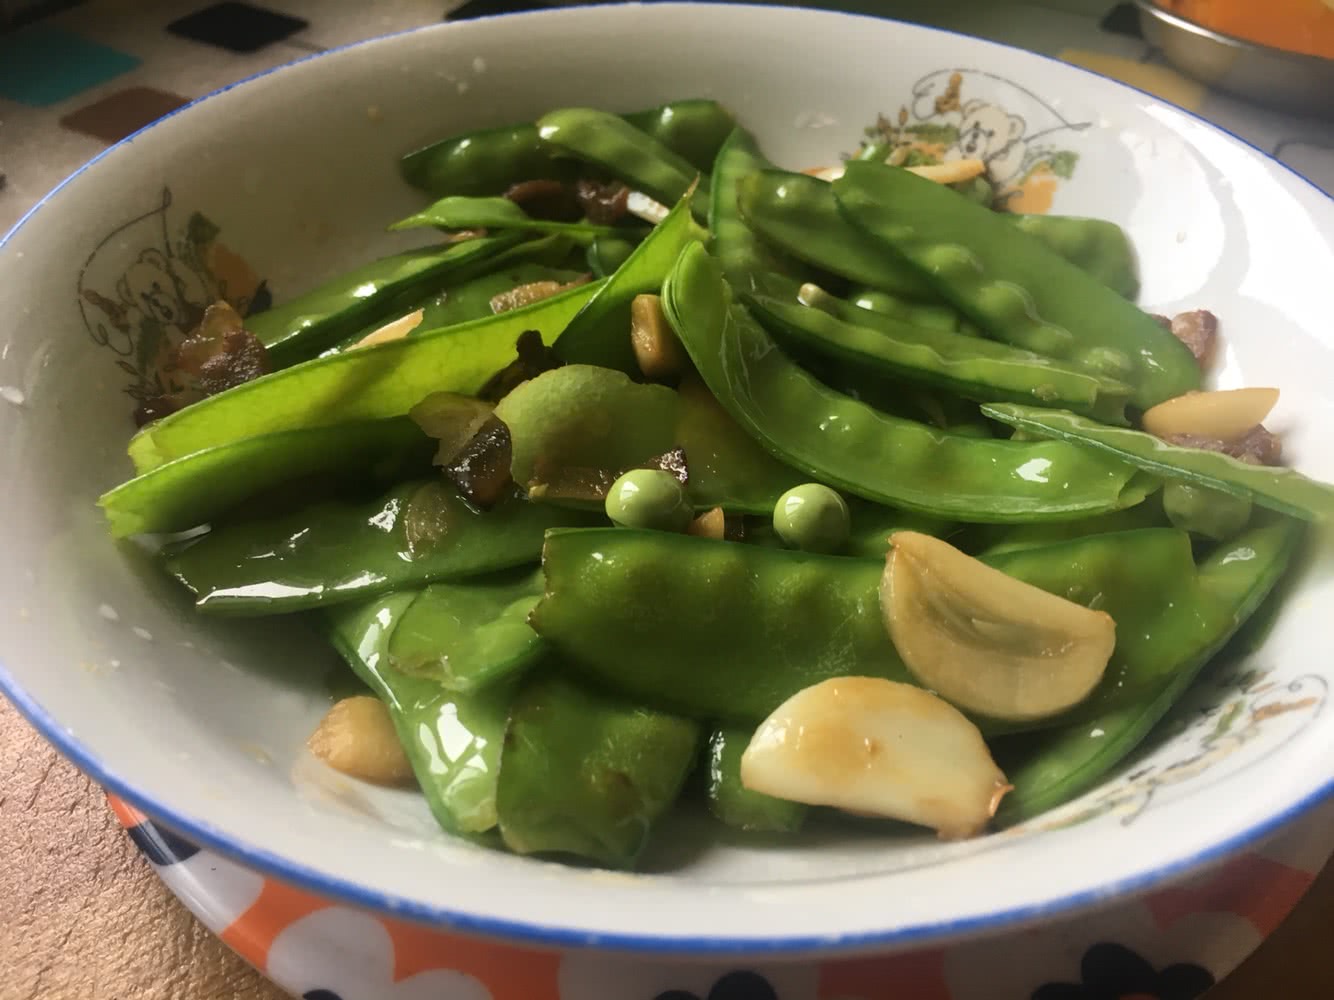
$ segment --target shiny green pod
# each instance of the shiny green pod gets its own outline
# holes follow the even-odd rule
[[[759,238],[742,217],[739,199],[741,181],[758,171],[773,167],[764,157],[751,133],[738,126],[733,132],[719,152],[713,167],[709,216],[710,250],[719,260],[726,278],[734,287],[750,290],[761,277],[770,276],[776,281],[782,276],[800,274],[802,267]]]
[[[755,833],[794,833],[800,829],[810,809],[806,805],[781,799],[746,788],[741,781],[740,762],[754,731],[745,727],[725,727],[714,730],[708,740],[706,767],[706,790],[710,812],[727,826]]]
[[[478,197],[451,195],[438,200],[431,205],[388,226],[391,231],[409,230],[415,228],[434,227],[446,230],[515,230],[531,232],[573,234],[585,237],[616,235],[623,231],[623,227],[595,224],[587,221],[565,222],[534,218],[526,213],[516,202],[504,197]]]

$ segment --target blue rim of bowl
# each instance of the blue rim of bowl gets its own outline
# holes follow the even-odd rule
[[[206,822],[184,814],[144,793],[107,767],[19,686],[4,664],[0,662],[0,689],[23,715],[61,754],[105,789],[193,841],[256,870],[313,893],[391,916],[422,922],[440,930],[479,935],[515,944],[560,949],[595,949],[644,954],[688,956],[799,955],[909,947],[1013,928],[1091,907],[1114,898],[1135,894],[1217,863],[1278,831],[1334,795],[1334,780],[1328,780],[1295,803],[1231,837],[1193,855],[1114,882],[1036,903],[963,919],[926,922],[892,929],[831,936],[814,934],[773,937],[702,937],[587,931],[462,912],[370,889],[365,885],[321,873],[281,855],[236,840]],[[1161,103],[1248,148],[1326,198],[1334,198],[1309,179],[1241,137],[1147,91],[1050,56],[955,31],[870,15],[767,4],[668,3],[653,6],[757,9],[862,20],[935,33],[1014,52],[1102,80]],[[158,119],[95,156],[46,194],[0,240],[0,251],[57,194],[105,156],[131,143],[150,129],[214,97],[287,68],[335,53],[421,32],[446,30],[452,25],[444,22],[366,39],[303,57],[224,86]],[[514,17],[559,17],[570,11],[596,9],[591,4],[544,11],[501,14],[471,20],[490,21]]]

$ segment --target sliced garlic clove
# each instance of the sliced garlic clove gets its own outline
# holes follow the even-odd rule
[[[654,225],[661,223],[669,213],[669,208],[645,194],[637,191],[632,191],[627,195],[626,206],[627,213]]]
[[[688,363],[685,351],[666,319],[662,309],[660,297],[654,294],[640,294],[631,301],[631,326],[630,333],[633,352],[641,372],[649,379],[663,379],[680,375],[686,370]]]
[[[943,839],[971,837],[983,830],[1010,786],[993,760],[976,726],[951,705],[924,689],[883,679],[851,676],[831,679],[804,689],[787,700],[760,725],[740,760],[742,786],[777,798],[921,824],[936,829]]]
[[[1027,721],[1056,715],[1083,700],[1100,681],[1115,646],[1115,622],[1108,614],[1090,609],[1013,578],[969,556],[940,539],[915,532],[897,532],[889,537],[891,546],[880,588],[881,608],[890,638],[909,670],[919,682],[965,710],[1004,720]]]
[[[1143,429],[1158,437],[1184,435],[1227,442],[1237,441],[1264,421],[1278,401],[1280,393],[1277,388],[1256,388],[1193,392],[1166,401],[1151,408],[1143,414],[1142,423]]]
[[[963,159],[943,163],[906,167],[907,171],[940,184],[953,184],[967,181],[984,174],[986,170],[986,164],[980,159]]]
[[[365,336],[352,345],[352,349],[358,349],[373,346],[405,337],[423,321],[424,315],[424,309],[419,309],[411,313],[385,324]]]
[[[315,756],[339,772],[363,780],[385,785],[399,785],[411,782],[413,775],[410,764],[398,739],[387,709],[377,698],[366,696],[354,696],[340,701],[331,708],[307,742],[308,747]]]
[[[839,164],[834,166],[824,167],[809,168],[801,172],[809,176],[829,182],[839,179],[845,173],[845,168],[843,164]]]

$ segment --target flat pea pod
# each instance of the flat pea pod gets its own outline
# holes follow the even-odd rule
[[[825,311],[761,295],[748,295],[745,300],[760,320],[783,340],[873,370],[927,384],[978,401],[1017,401],[1069,408],[1113,419],[1121,418],[1129,387],[1049,358],[1000,343],[945,330],[913,326],[876,314],[867,314],[857,326]]]
[[[501,757],[498,796],[499,827],[506,846],[515,853],[571,855],[614,868],[632,868],[648,842],[654,824],[678,798],[697,752],[702,732],[694,722],[581,688],[554,672],[542,671],[528,680],[513,707]]]
[[[531,232],[573,234],[587,237],[616,235],[623,231],[623,227],[596,224],[585,221],[575,222],[562,222],[530,217],[515,201],[502,197],[482,197],[451,195],[438,200],[431,205],[388,226],[391,231],[430,227],[451,230],[485,229],[492,230],[515,230]]]
[[[952,307],[944,304],[910,302],[875,289],[860,289],[852,291],[847,301],[826,293],[817,300],[805,303],[825,310],[848,322],[855,322],[861,311],[870,311],[916,325],[972,333],[971,325],[966,323]]]
[[[521,241],[518,233],[473,240],[445,247],[431,247],[377,260],[341,274],[308,292],[245,319],[245,327],[264,343],[274,368],[283,368],[311,357],[349,334],[379,320],[388,320],[412,307],[432,291],[443,286],[451,275],[501,252]]]
[[[746,727],[727,727],[714,730],[709,738],[706,765],[707,796],[710,810],[715,817],[728,826],[754,833],[794,833],[800,829],[809,811],[807,806],[750,790],[741,783],[740,760],[754,732]]]
[[[703,719],[757,723],[795,692],[831,677],[857,675],[914,683],[887,634],[878,597],[885,560],[826,555],[657,532],[621,529],[551,530],[544,551],[545,593],[529,620],[572,672],[626,697]],[[1173,528],[1155,528],[1092,536],[985,556],[984,562],[1015,578],[1072,601],[1106,611],[1117,622],[1117,644],[1098,688],[1070,712],[1041,721],[1036,727],[1057,726],[1152,697],[1183,663],[1215,653],[1252,609],[1200,582],[1188,535]],[[978,724],[990,735],[1012,730],[1015,726],[977,717]]]
[[[495,828],[497,821],[496,793],[501,747],[515,689],[513,684],[501,683],[470,695],[447,691],[434,681],[404,674],[387,667],[387,649],[401,621],[418,598],[416,590],[385,594],[370,601],[329,608],[322,617],[330,641],[360,679],[365,682],[388,708],[394,727],[434,817],[445,831],[477,837]]]
[[[738,181],[738,203],[742,217],[755,233],[788,255],[850,280],[911,300],[934,300],[940,297],[928,281],[878,241],[851,225],[840,213],[830,183],[807,175],[774,169],[756,171]]]
[[[166,570],[195,596],[197,609],[209,614],[258,616],[292,612],[369,597],[384,591],[420,586],[438,580],[458,579],[534,562],[540,555],[544,531],[551,526],[598,523],[601,519],[579,512],[530,503],[511,496],[486,513],[477,512],[437,481],[402,483],[383,497],[369,502],[329,501],[290,513],[236,519],[167,552]]]
[[[544,115],[537,124],[542,141],[566,154],[599,166],[636,189],[665,204],[675,204],[696,184],[697,210],[702,218],[707,212],[708,183],[696,167],[664,145],[614,114],[589,108],[564,108]]]
[[[404,156],[400,162],[401,174],[411,185],[436,196],[457,195],[487,196],[501,194],[511,186],[524,181],[540,179],[567,181],[575,179],[578,173],[578,164],[558,157],[541,141],[536,125],[522,124],[473,132],[451,137],[429,145]]]
[[[710,170],[721,147],[735,126],[735,120],[729,111],[715,101],[707,99],[686,99],[643,111],[628,113],[622,116],[630,123],[682,157],[698,170],[705,173]]]
[[[1115,223],[1102,219],[1051,215],[1003,213],[1001,217],[1018,229],[1040,240],[1067,260],[1126,299],[1134,301],[1140,288],[1134,249],[1123,229]]]
[[[1109,375],[1133,385],[1133,403],[1142,409],[1200,387],[1200,367],[1187,347],[1133,304],[1035,237],[993,213],[909,172],[874,164],[853,162],[833,185],[833,193],[846,220],[910,262],[940,295],[994,337],[1027,349],[1070,359],[1094,371]]]
[[[1010,404],[986,404],[982,410],[989,417],[1039,437],[1065,441],[1112,456],[1147,471],[1214,489],[1303,520],[1324,521],[1334,516],[1334,485],[1315,481],[1290,468],[1253,465],[1216,452],[1173,445],[1144,432],[1126,428],[1110,427],[1066,411],[1047,410]]]
[[[735,287],[746,289],[754,287],[753,283],[763,277],[779,280],[781,275],[795,275],[801,272],[800,266],[760,239],[740,216],[739,187],[743,179],[758,171],[772,166],[763,156],[753,136],[743,128],[737,127],[719,152],[713,167],[709,220],[711,252],[718,258],[726,278]]]
[[[1126,465],[1081,451],[1078,447],[966,437],[884,414],[822,385],[778,350],[763,329],[732,297],[716,262],[698,245],[684,251],[663,290],[664,309],[705,382],[736,421],[777,457],[817,480],[863,498],[946,519],[968,521],[1066,520],[1130,506],[1146,497],[1151,485]]]
[[[541,571],[522,567],[456,582],[436,582],[425,587],[403,615],[387,646],[388,664],[396,671],[434,681],[447,691],[472,692],[513,677],[540,661],[546,650],[543,640],[526,624],[526,617],[542,593]]]
[[[1180,664],[1163,682],[1157,691],[1133,703],[1091,716],[1077,725],[1053,731],[1013,737],[995,745],[997,756],[1014,789],[1002,802],[996,818],[1001,825],[1017,824],[1059,805],[1092,788],[1137,747],[1186,690],[1215,652],[1256,611],[1290,564],[1302,533],[1296,523],[1273,518],[1267,523],[1253,527],[1227,544],[1218,546],[1199,567],[1198,584],[1218,604],[1232,609],[1232,625],[1211,644]]]
[[[449,391],[471,394],[514,358],[514,341],[526,330],[536,330],[549,345],[602,284],[589,283],[523,308],[468,323],[321,358],[247,382],[185,408],[144,427],[131,440],[128,451],[139,474],[193,452],[268,433],[404,415],[430,392]]]
[[[433,443],[407,417],[266,434],[197,452],[160,466],[105,493],[98,502],[107,516],[113,537],[122,538],[137,534],[180,532],[209,522],[247,499],[279,486],[310,476],[338,475],[361,483],[429,470]]]
[[[554,343],[554,352],[565,363],[596,365],[632,374],[639,372],[630,337],[630,305],[637,295],[657,292],[684,246],[701,236],[692,220],[687,203],[682,199],[572,319]]]

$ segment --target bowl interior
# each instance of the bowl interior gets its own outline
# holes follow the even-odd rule
[[[666,830],[644,875],[584,871],[490,852],[440,835],[417,795],[371,790],[330,773],[306,754],[303,743],[327,706],[331,653],[296,625],[204,621],[133,545],[112,545],[93,501],[130,472],[125,450],[141,351],[222,283],[264,284],[278,302],[350,264],[425,240],[382,229],[423,202],[397,178],[396,157],[424,142],[466,129],[531,119],[553,106],[587,104],[623,111],[696,95],[723,100],[779,164],[798,168],[835,161],[883,114],[921,142],[987,157],[1021,210],[1098,215],[1123,224],[1140,253],[1144,303],[1161,312],[1205,306],[1223,318],[1226,348],[1215,372],[1219,386],[1279,384],[1285,393],[1274,421],[1296,466],[1334,480],[1334,351],[1325,281],[1334,270],[1334,207],[1315,189],[1237,141],[1151,97],[1046,59],[949,33],[842,15],[772,8],[662,5],[561,10],[429,29],[338,50],[217,94],[113,148],[55,191],[0,247],[0,491],[7,570],[0,582],[0,676],[18,702],[74,760],[130,799],[199,839],[313,888],[427,919],[555,944],[590,943],[633,948],[754,951],[892,943],[1046,912],[1117,891],[1207,858],[1281,821],[1326,787],[1334,770],[1334,725],[1322,711],[1334,664],[1334,638],[1321,617],[1334,594],[1330,562],[1313,556],[1268,637],[1242,660],[1213,669],[1154,745],[1100,791],[1015,833],[949,846],[920,836],[817,832],[792,843],[744,843],[687,814]],[[1327,536],[1312,535],[1311,550],[1331,554]]]

